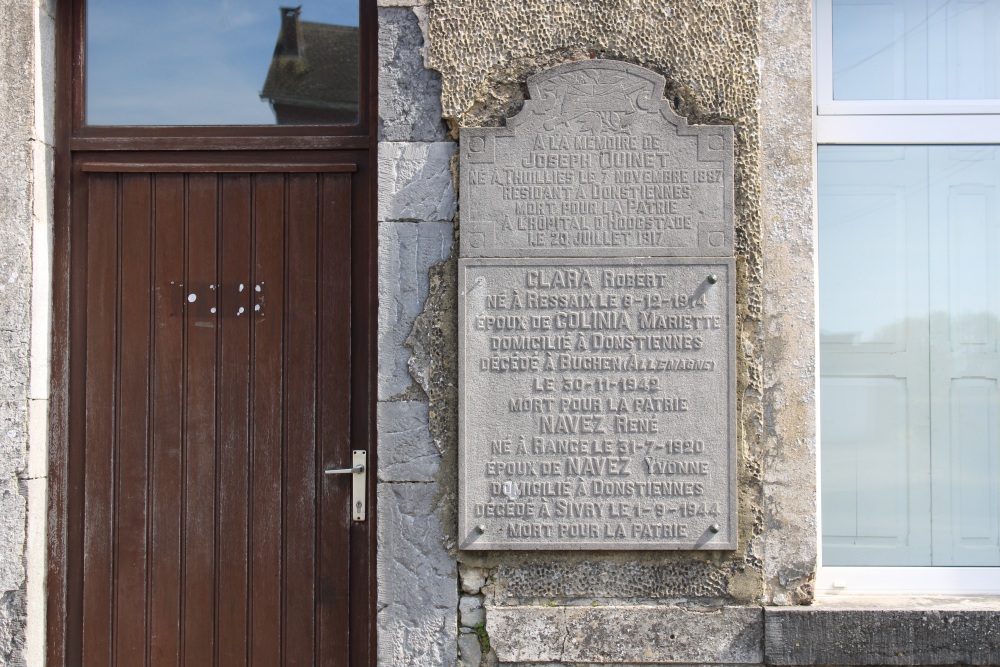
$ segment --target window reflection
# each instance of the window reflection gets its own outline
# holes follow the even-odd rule
[[[823,550],[824,564],[838,566],[1000,566],[1000,262],[1000,146],[820,146],[818,159]]]
[[[358,0],[331,0],[295,7],[281,7],[271,0],[89,0],[87,9],[86,114],[90,125],[241,125],[357,123],[358,114]]]
[[[281,9],[282,23],[274,53],[260,97],[269,101],[278,124],[352,123],[356,121],[358,109],[358,28],[354,26],[342,26],[301,20],[301,7]]]
[[[1000,51],[1000,0],[832,0],[833,60],[834,98],[840,100],[915,100],[980,99],[1000,97],[1000,69],[996,66]]]

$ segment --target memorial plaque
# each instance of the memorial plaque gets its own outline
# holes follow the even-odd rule
[[[664,256],[725,257],[733,255],[734,133],[732,125],[688,125],[663,98],[664,78],[654,72],[627,63],[597,60],[559,66],[528,79],[529,98],[520,113],[508,120],[505,128],[462,128],[460,150],[461,253],[463,257]]]
[[[733,549],[736,545],[736,523],[734,260],[730,258],[616,258],[522,259],[463,258],[459,270],[460,394],[459,398],[460,548],[474,549]]]
[[[462,129],[460,152],[461,255],[459,269],[459,546],[470,550],[675,549],[735,549],[737,540],[735,376],[734,129],[728,125],[689,125],[663,100],[664,78],[642,67],[615,61],[593,60],[558,66],[528,79],[529,100],[504,128]]]

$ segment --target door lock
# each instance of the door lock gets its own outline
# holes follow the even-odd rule
[[[352,517],[354,521],[364,521],[366,516],[366,485],[367,471],[366,464],[367,450],[352,450],[352,467],[339,469],[324,469],[324,475],[343,474],[351,474],[353,478],[352,505]]]

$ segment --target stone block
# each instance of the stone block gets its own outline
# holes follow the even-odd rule
[[[379,65],[379,139],[387,141],[439,141],[445,139],[445,128],[441,116],[440,91],[440,75],[425,68],[422,55],[423,38],[417,18],[411,9],[403,7],[379,8],[379,30],[378,43]]]
[[[56,12],[55,5],[55,0],[38,0],[38,5],[42,11],[49,15],[50,17],[54,17]]]
[[[455,144],[451,142],[418,143],[382,142],[378,147],[379,179],[378,220],[425,221],[451,221],[457,208],[450,167],[451,159],[455,152]]]
[[[763,617],[760,607],[733,607],[707,608],[635,605],[631,606],[586,607],[579,606],[547,607],[538,606],[498,607],[488,606],[486,628],[500,663],[572,663],[625,664],[704,663],[757,664],[762,662]]]
[[[6,475],[0,478],[0,597],[5,592],[22,589],[25,578],[23,557],[26,535],[26,499],[19,488],[18,479]],[[0,630],[0,637],[4,634]]]
[[[665,600],[683,598],[721,598],[727,594],[727,576],[725,570],[714,564],[696,561],[669,561],[662,559],[652,562],[624,562],[591,558],[576,562],[564,562],[553,559],[527,563],[498,563],[492,578],[493,594],[497,604],[511,605],[536,599],[564,599],[613,598]]]
[[[410,7],[425,6],[429,4],[431,0],[378,0],[377,5],[380,7]]]
[[[378,485],[378,664],[382,667],[409,667],[414,665],[455,666],[457,659],[457,575],[455,563],[442,545],[442,528],[438,515],[437,484],[401,483]]]
[[[25,665],[44,665],[46,627],[45,622],[46,536],[47,479],[40,477],[26,480],[24,484],[27,494],[27,534],[25,559],[26,575],[26,594]]]
[[[410,352],[403,345],[413,325],[414,319],[421,312],[428,293],[428,270],[434,264],[448,258],[451,254],[452,236],[452,224],[444,222],[420,223],[379,223],[379,328],[378,395],[380,400],[386,400],[405,392],[414,384],[407,367]]]
[[[764,224],[761,241],[763,255],[768,260],[762,264],[763,317],[763,396],[765,420],[763,432],[763,516],[768,528],[761,545],[766,603],[793,606],[811,598],[817,557],[816,476],[816,323],[815,284],[811,279],[816,253],[813,202],[813,158],[811,33],[805,28],[811,21],[812,3],[807,0],[766,0],[760,4],[762,26],[760,83],[761,87],[761,207]]]
[[[459,566],[461,587],[464,592],[470,594],[478,594],[486,582],[486,577],[485,573],[482,569],[461,564]]]
[[[51,147],[55,145],[55,56],[56,30],[53,7],[47,6],[52,0],[42,0],[37,19],[34,78],[34,101],[35,107],[34,132],[37,139]]]
[[[29,350],[29,338],[28,323],[24,322],[23,327],[16,330],[8,330],[0,329],[0,401],[24,401],[28,398]]]
[[[839,602],[831,607],[765,607],[765,634],[764,647],[767,665],[802,665],[823,664],[846,665],[1000,665],[1000,598],[961,599],[955,604],[942,604],[940,600],[923,601],[908,597],[899,601],[895,608],[886,607],[883,601],[877,608],[866,601],[854,607]]]
[[[28,402],[24,400],[0,400],[0,479],[12,479],[21,477],[24,473],[27,466],[28,413]]]
[[[458,637],[459,658],[460,656],[459,664],[463,667],[479,667],[482,659],[482,650],[477,635],[471,632],[464,632]]]
[[[31,296],[30,317],[29,397],[36,399],[45,399],[49,397],[50,383],[52,292],[51,272],[52,244],[51,228],[48,219],[38,219],[37,214],[33,224]],[[44,154],[50,154],[52,149],[44,148]]]
[[[401,482],[430,482],[434,480],[440,466],[441,456],[435,447],[428,429],[428,407],[426,403],[417,401],[379,402],[377,409],[379,448],[378,476],[380,481]]]
[[[26,349],[29,323],[31,276],[31,244],[32,228],[30,204],[31,189],[27,179],[11,178],[0,190],[0,215],[5,224],[0,227],[0,330],[7,332],[17,332],[23,340]],[[23,201],[5,200],[3,190],[12,187],[24,188],[23,192],[14,193],[6,192],[8,196],[23,197]],[[5,172],[0,164],[0,174]]]
[[[460,598],[459,605],[459,622],[461,626],[472,628],[485,622],[485,613],[483,607],[483,598],[470,595],[464,595]]]

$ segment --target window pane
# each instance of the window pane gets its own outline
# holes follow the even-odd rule
[[[296,9],[279,7],[274,1],[255,0],[89,0],[87,7],[87,123],[94,125],[175,125],[338,124],[358,122],[358,0],[325,0]]]
[[[1000,565],[1000,226],[1000,148],[989,146],[820,146],[819,151],[819,227],[823,525],[823,563],[834,566]]]
[[[984,99],[1000,97],[1000,72],[997,67],[997,47],[1000,40],[1000,0],[832,0],[833,40],[833,98],[840,100],[905,100]]]

